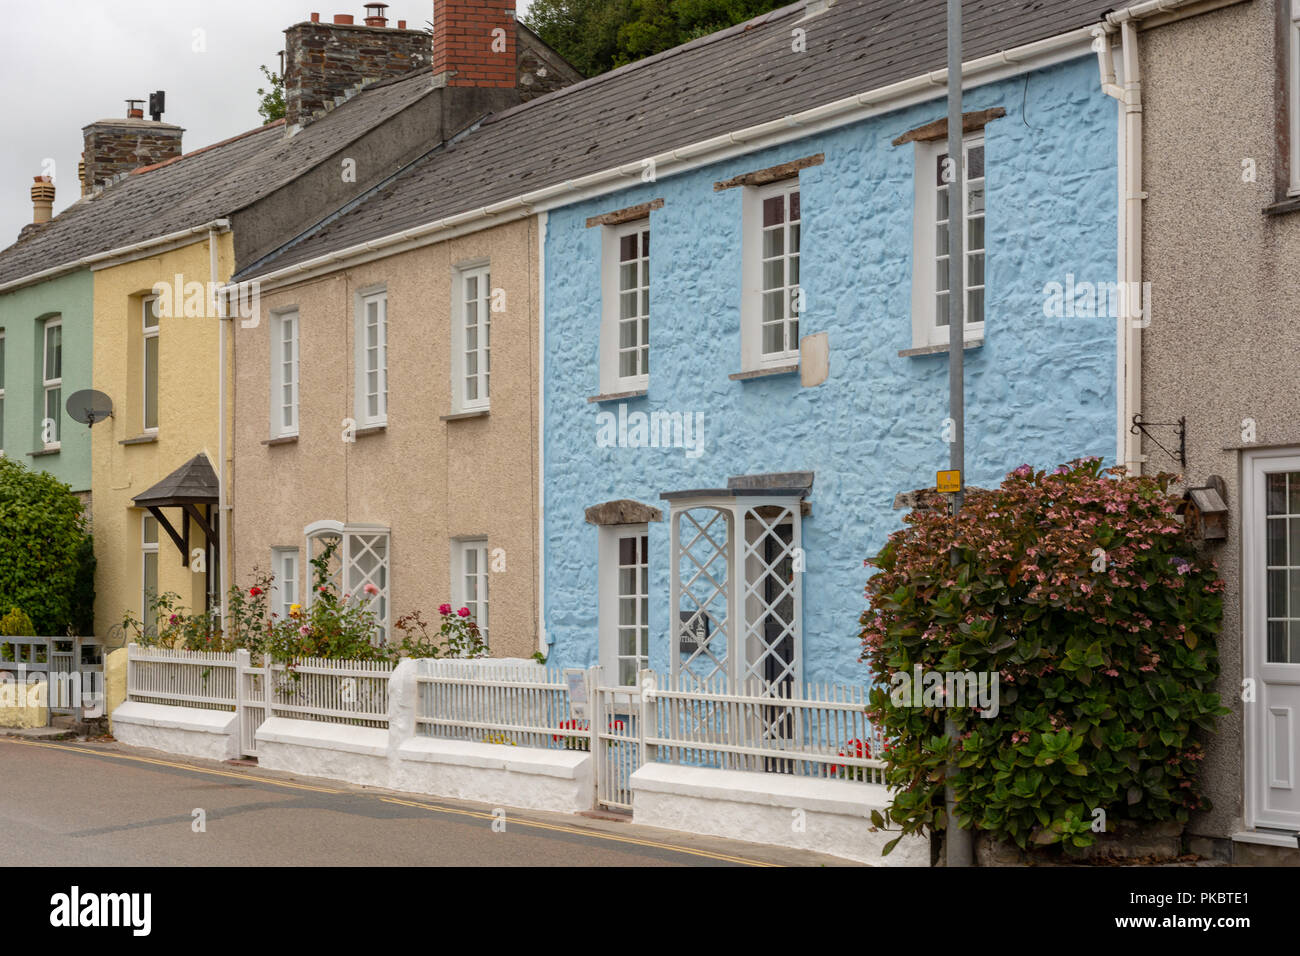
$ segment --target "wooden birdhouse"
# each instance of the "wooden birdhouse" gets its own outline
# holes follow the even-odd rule
[[[1188,488],[1184,495],[1184,500],[1179,509],[1185,524],[1197,539],[1208,541],[1225,540],[1228,536],[1228,508],[1226,502],[1226,486],[1222,478],[1216,475],[1211,475],[1204,486]]]

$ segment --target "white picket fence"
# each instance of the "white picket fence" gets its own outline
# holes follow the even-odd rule
[[[766,686],[754,681],[737,688],[722,680],[704,681],[685,678],[676,682],[654,677],[654,689],[643,709],[643,741],[653,760],[666,763],[785,774],[822,779],[841,779],[883,784],[883,742],[866,716],[867,691],[866,687],[810,683],[795,697],[793,684]]]
[[[723,680],[670,679],[642,670],[637,687],[603,686],[600,668],[568,671],[527,662],[487,661],[416,661],[414,733],[427,737],[533,748],[591,752],[595,769],[595,805],[610,809],[631,810],[631,775],[646,762],[883,784],[882,742],[866,717],[866,687],[808,683],[797,696],[791,684],[768,686],[752,683],[735,687]],[[310,659],[297,662],[289,669],[263,658],[255,664],[246,651],[223,655],[130,646],[128,669],[129,700],[238,711],[243,753],[256,756],[256,727],[272,716],[388,729],[391,663]]]
[[[152,647],[144,647],[133,643],[128,646],[127,679],[127,699],[139,702],[214,710],[235,710],[238,667],[235,652],[199,652]]]
[[[384,661],[355,661],[306,658],[295,662],[291,668],[280,665],[272,665],[270,710],[274,716],[383,728],[388,727],[388,682],[394,664]]]
[[[421,660],[417,682],[416,733],[424,736],[550,749],[590,750],[591,734],[583,717],[575,715],[566,672],[531,663],[507,664],[489,660],[477,661]],[[583,695],[587,691],[586,674],[581,671]]]

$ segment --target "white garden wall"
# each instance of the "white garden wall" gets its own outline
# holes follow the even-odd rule
[[[873,809],[883,811],[888,804],[888,791],[882,786],[865,783],[653,763],[640,767],[632,776],[634,823],[818,852],[880,866],[930,866],[929,840],[918,837],[905,838],[888,856],[882,857],[881,850],[898,833],[872,829],[870,814]]]

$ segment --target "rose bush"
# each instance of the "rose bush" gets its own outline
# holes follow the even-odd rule
[[[1199,736],[1213,730],[1215,717],[1227,712],[1212,689],[1219,672],[1215,637],[1222,617],[1221,582],[1212,563],[1199,555],[1175,514],[1179,498],[1167,492],[1172,475],[1126,477],[1120,469],[1102,470],[1098,459],[1083,459],[1048,473],[1021,466],[994,491],[970,493],[956,518],[937,494],[922,502],[869,565],[879,569],[865,587],[870,607],[860,618],[863,658],[880,682],[871,691],[869,713],[885,739],[886,778],[897,790],[887,814],[874,814],[875,825],[899,824],[903,834],[945,829],[944,770],[953,761],[958,822],[1021,846],[1063,844],[1067,850],[1092,844],[1099,809],[1111,830],[1121,817],[1141,821],[1186,820],[1190,811],[1209,807],[1196,778],[1203,751]],[[973,707],[909,706],[890,699],[890,674],[924,671],[998,674],[1000,695],[997,715],[983,718]],[[956,736],[945,735],[945,717],[956,722]]]

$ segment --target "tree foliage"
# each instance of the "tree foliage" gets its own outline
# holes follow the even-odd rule
[[[16,460],[0,456],[0,610],[19,609],[29,617],[37,636],[64,636],[71,629],[84,628],[93,615],[93,551],[87,559],[89,544],[81,502],[64,483],[44,472],[29,470]],[[86,561],[90,560],[90,583],[86,578]]]
[[[1168,493],[1169,475],[1131,477],[1086,458],[1048,473],[1021,466],[993,491],[970,494],[956,518],[939,498],[913,511],[871,564],[881,570],[866,585],[870,606],[861,618],[864,659],[883,683],[872,689],[870,715],[885,739],[886,780],[898,788],[887,817],[907,834],[944,829],[944,770],[952,762],[958,822],[1020,845],[1088,847],[1100,829],[1114,829],[1119,819],[1186,822],[1190,811],[1209,807],[1197,777],[1205,737],[1225,710],[1213,688],[1219,671],[1215,639],[1221,625],[1223,583],[1176,518],[1177,497]],[[938,674],[980,674],[997,679],[997,707],[960,706],[961,701],[890,695],[918,668]],[[948,737],[944,718],[952,718],[957,734]]]
[[[260,69],[269,85],[268,87],[260,87],[256,90],[260,100],[258,112],[263,118],[263,126],[286,116],[286,109],[284,91],[284,77],[269,70],[266,66],[262,65]]]
[[[668,49],[752,18],[785,5],[781,0],[534,0],[523,20],[541,38],[586,76],[592,76]]]

